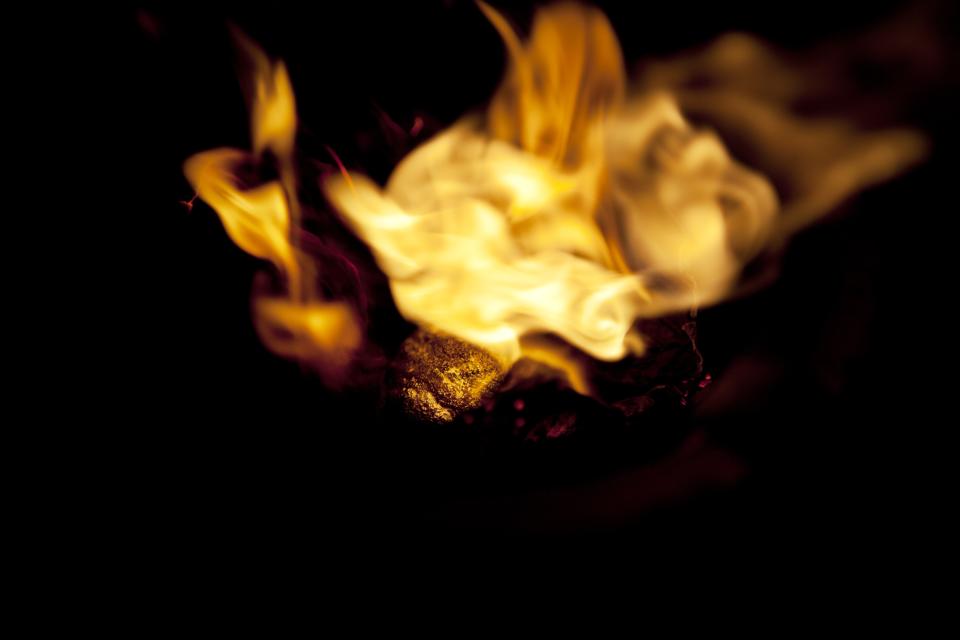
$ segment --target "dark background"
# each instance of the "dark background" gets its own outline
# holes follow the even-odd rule
[[[347,164],[384,178],[387,165],[363,166],[357,136],[378,129],[378,108],[406,127],[418,113],[444,124],[485,103],[499,83],[505,60],[499,37],[471,3],[450,0],[403,3],[262,3],[245,9],[217,3],[179,7],[150,3],[120,12],[122,48],[114,64],[122,81],[121,136],[129,149],[132,197],[125,205],[128,259],[113,276],[121,303],[114,339],[121,347],[117,393],[125,407],[125,427],[105,443],[114,464],[105,484],[118,493],[130,530],[156,535],[161,555],[189,550],[220,555],[235,546],[285,547],[333,537],[338,545],[406,548],[408,541],[454,541],[471,547],[524,534],[540,541],[575,532],[588,544],[612,536],[656,553],[640,541],[671,542],[722,553],[770,546],[802,556],[824,548],[869,559],[877,546],[890,547],[903,527],[923,530],[940,472],[933,455],[951,421],[937,409],[952,402],[941,390],[948,369],[952,313],[938,245],[953,210],[943,149],[950,144],[956,94],[946,78],[917,95],[903,122],[926,130],[935,144],[930,161],[901,178],[864,193],[844,208],[844,215],[799,235],[785,254],[782,276],[773,287],[749,299],[701,313],[700,347],[718,390],[712,405],[678,428],[697,435],[691,459],[667,450],[660,459],[622,457],[581,482],[581,475],[485,496],[475,482],[464,504],[453,489],[433,495],[424,486],[448,484],[441,445],[414,453],[400,445],[363,393],[331,393],[293,364],[274,357],[261,346],[249,321],[250,284],[260,265],[230,243],[213,212],[200,202],[190,211],[180,203],[193,195],[180,170],[185,157],[218,146],[248,147],[248,124],[226,25],[234,22],[290,68],[300,116],[302,146],[337,148]],[[798,3],[596,3],[607,11],[629,61],[684,51],[731,29],[752,32],[789,50],[853,34],[897,14],[904,2],[844,3],[817,1]],[[529,20],[532,3],[497,4],[521,26]],[[954,12],[934,3],[945,32]]]

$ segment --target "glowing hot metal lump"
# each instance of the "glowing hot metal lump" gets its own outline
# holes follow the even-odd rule
[[[635,329],[637,319],[657,317],[718,302],[736,292],[744,265],[797,229],[796,217],[784,216],[769,180],[733,159],[716,133],[691,127],[671,95],[661,91],[629,93],[621,52],[612,27],[600,11],[574,3],[540,9],[525,43],[495,9],[479,4],[503,39],[509,55],[509,69],[485,113],[467,116],[416,149],[400,162],[383,188],[361,174],[334,174],[325,181],[324,193],[344,222],[372,251],[402,315],[424,330],[473,347],[448,349],[419,334],[418,347],[405,349],[404,359],[435,352],[467,353],[476,361],[479,347],[504,371],[525,356],[566,371],[574,389],[590,392],[575,363],[537,337],[552,333],[595,359],[610,361],[644,353],[644,338]],[[323,299],[315,287],[315,265],[291,242],[291,229],[298,224],[292,158],[296,119],[292,91],[285,69],[246,43],[255,88],[252,103],[254,155],[269,151],[278,159],[279,179],[246,191],[230,175],[249,153],[216,149],[189,159],[184,170],[201,198],[216,210],[232,240],[249,253],[272,262],[286,282],[282,293],[255,297],[256,325],[266,344],[278,354],[310,362],[328,373],[344,369],[363,338],[360,323],[348,303]],[[433,419],[451,420],[456,411],[475,406],[501,377],[484,363],[472,392],[457,391],[456,407],[438,407]],[[406,389],[419,407],[430,407],[444,392],[442,371],[428,385],[412,378]],[[917,145],[884,148],[895,171],[917,156]],[[850,193],[871,178],[854,172],[838,195]],[[804,211],[804,225],[824,213],[838,198],[827,198],[819,211]]]

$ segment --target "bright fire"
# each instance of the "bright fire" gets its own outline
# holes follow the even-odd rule
[[[217,149],[197,154],[185,163],[184,172],[199,196],[218,213],[229,236],[243,251],[272,263],[283,281],[276,287],[263,286],[255,290],[252,306],[256,330],[268,348],[280,355],[312,364],[332,382],[336,373],[346,367],[363,338],[353,309],[345,302],[324,300],[318,292],[320,277],[311,258],[299,250],[292,239],[299,212],[293,163],[296,116],[294,97],[288,74],[283,64],[273,63],[250,41],[236,33],[241,51],[245,57],[253,80],[250,101],[253,153],[232,149]],[[249,189],[242,188],[236,174],[243,165],[260,163],[268,153],[275,157],[279,178]]]
[[[772,229],[777,206],[773,190],[763,177],[733,162],[716,136],[691,128],[668,95],[627,96],[623,60],[611,25],[598,10],[564,3],[538,13],[528,42],[523,44],[502,16],[486,5],[480,5],[505,40],[511,68],[484,116],[469,116],[420,147],[399,164],[384,190],[361,176],[331,178],[326,187],[329,198],[359,236],[372,246],[402,314],[422,326],[446,332],[487,349],[508,366],[524,354],[524,336],[552,332],[597,359],[612,360],[643,352],[643,338],[632,331],[636,318],[656,316],[719,300],[731,289],[742,265],[762,248]]]
[[[524,355],[568,372],[578,391],[589,387],[538,335],[554,334],[594,358],[609,361],[644,352],[644,340],[634,329],[637,318],[654,317],[715,303],[737,291],[744,265],[777,242],[824,212],[869,179],[856,171],[834,175],[829,194],[796,215],[785,217],[769,179],[733,159],[716,133],[692,127],[672,95],[662,91],[630,92],[617,38],[607,18],[595,8],[563,3],[540,10],[525,42],[491,6],[479,4],[502,38],[509,55],[509,69],[485,113],[469,115],[417,148],[398,165],[384,188],[358,173],[333,175],[324,183],[325,194],[343,220],[372,250],[402,315],[427,331],[448,334],[487,350],[506,369]],[[225,148],[198,154],[186,162],[185,173],[201,197],[216,210],[233,242],[249,253],[273,263],[283,282],[271,292],[254,295],[256,325],[267,346],[282,355],[314,363],[327,372],[344,368],[363,339],[357,313],[345,302],[322,299],[317,285],[322,275],[294,242],[299,213],[292,159],[296,121],[293,94],[285,68],[243,41],[255,87],[251,101],[253,154]],[[279,178],[253,188],[242,188],[235,177],[238,165],[259,161],[266,152],[276,159]],[[895,171],[919,154],[915,140],[909,149],[890,144],[881,150]]]

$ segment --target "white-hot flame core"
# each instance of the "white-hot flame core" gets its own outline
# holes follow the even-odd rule
[[[360,176],[331,178],[326,184],[326,194],[353,230],[368,243],[389,280],[398,308],[409,320],[482,346],[510,365],[523,354],[522,339],[529,334],[554,333],[597,359],[614,360],[642,350],[643,341],[632,331],[637,318],[661,315],[718,300],[728,292],[745,261],[755,255],[769,234],[777,203],[772,189],[764,179],[733,162],[716,136],[691,129],[669,97],[658,95],[626,99],[620,52],[613,31],[600,12],[575,5],[560,5],[540,11],[530,43],[524,48],[495,11],[485,10],[505,37],[513,66],[484,119],[470,115],[418,148],[398,165],[384,189]]]

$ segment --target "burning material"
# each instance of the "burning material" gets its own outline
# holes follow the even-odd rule
[[[449,336],[418,330],[404,342],[396,361],[397,379],[392,388],[409,414],[428,422],[449,422],[460,413],[478,408],[486,396],[493,392],[503,377],[501,366],[488,352],[473,345]]]
[[[617,38],[605,16],[595,9],[567,2],[540,10],[525,42],[498,11],[479,4],[506,44],[510,67],[484,115],[468,115],[403,158],[383,188],[364,175],[343,171],[326,179],[323,190],[339,217],[370,248],[403,317],[421,327],[400,349],[396,392],[410,412],[428,420],[447,421],[478,404],[522,358],[563,374],[575,391],[590,395],[593,387],[581,364],[584,358],[610,362],[644,354],[648,343],[637,322],[713,304],[744,290],[743,268],[865,185],[893,175],[923,155],[923,138],[909,130],[860,135],[847,125],[794,119],[771,95],[755,96],[732,80],[713,93],[686,89],[691,69],[705,66],[719,77],[743,67],[778,71],[763,74],[789,94],[790,73],[763,50],[741,40],[708,55],[706,64],[694,60],[652,68],[644,86],[629,87]],[[285,70],[244,41],[255,88],[251,102],[254,154],[221,148],[189,159],[184,170],[200,196],[218,212],[230,237],[244,250],[275,265],[281,283],[269,293],[256,292],[253,307],[258,330],[265,343],[278,354],[310,363],[331,377],[348,367],[363,339],[362,321],[355,306],[323,297],[316,263],[296,245],[300,213],[292,157],[296,121],[292,90]],[[690,125],[680,106],[709,114],[739,132],[765,172],[773,167],[777,185],[789,186],[779,199],[769,177],[735,160],[717,133]],[[272,159],[278,178],[249,188],[235,178],[242,164],[263,162]]]

